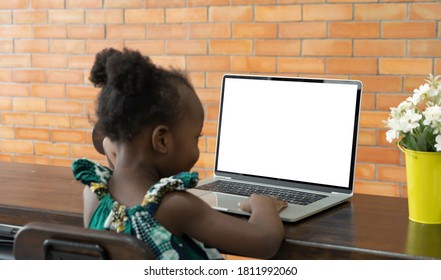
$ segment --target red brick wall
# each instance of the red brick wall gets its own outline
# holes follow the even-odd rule
[[[98,160],[104,159],[94,151],[90,143],[91,126],[88,115],[93,115],[96,91],[88,81],[88,74],[96,52],[106,47],[137,49],[152,57],[156,63],[184,68],[189,72],[206,109],[206,121],[200,146],[201,156],[195,168],[205,177],[213,167],[220,81],[223,74],[227,72],[360,79],[364,85],[358,160],[356,176],[356,192],[395,196],[406,196],[405,169],[401,152],[395,146],[385,142],[385,130],[382,121],[387,118],[390,106],[396,106],[418,86],[429,73],[441,74],[441,0],[174,0],[1,0],[0,5],[0,160],[60,165],[69,165],[73,158],[85,156]]]

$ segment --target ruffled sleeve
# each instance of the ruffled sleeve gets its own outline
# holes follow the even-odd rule
[[[82,159],[78,159],[73,162],[72,165],[73,174],[76,180],[90,187],[93,192],[101,199],[107,192],[107,186],[108,182],[112,175],[112,171],[108,168],[84,158]]]
[[[176,175],[167,178],[163,178],[157,183],[150,188],[146,194],[140,206],[145,207],[150,214],[154,215],[162,199],[165,194],[171,191],[181,191],[192,188],[196,186],[198,182],[198,172],[183,172]]]

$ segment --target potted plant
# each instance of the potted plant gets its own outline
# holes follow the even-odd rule
[[[396,142],[399,148],[404,152],[406,160],[406,175],[408,192],[409,214],[409,219],[416,222],[432,224],[436,224],[441,223],[441,85],[440,76],[434,76],[430,74],[426,82],[418,88],[414,90],[413,95],[402,102],[396,107],[392,107],[389,117],[386,122],[386,126],[390,129],[386,132],[386,138],[389,143]]]

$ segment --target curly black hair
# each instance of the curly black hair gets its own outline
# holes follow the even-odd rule
[[[194,88],[185,73],[174,68],[166,69],[155,65],[148,56],[144,56],[138,51],[130,50],[125,48],[121,51],[109,48],[97,53],[89,78],[95,87],[101,88],[97,101],[96,113],[104,134],[112,140],[127,141],[140,132],[142,127],[162,123],[172,126],[180,116],[183,110],[180,104],[180,89],[184,85],[194,92]]]

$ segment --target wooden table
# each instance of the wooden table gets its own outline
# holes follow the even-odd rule
[[[83,226],[82,211],[83,207],[82,196],[83,186],[74,179],[71,169],[67,167],[62,167],[31,164],[0,162],[0,223],[15,225],[23,225],[29,222],[37,220]]]
[[[319,214],[306,219],[295,224],[285,224],[286,239],[275,259],[441,259],[441,225],[430,225],[411,222],[408,217],[407,199],[390,197],[355,194],[350,201]]]
[[[407,199],[356,194],[350,201],[297,223],[285,223],[286,239],[274,259],[427,259],[436,258],[441,259],[441,225],[425,225],[408,221]],[[82,185],[74,180],[70,168],[29,164],[0,162],[0,223],[18,225],[23,225],[31,221],[40,220],[82,226]]]

